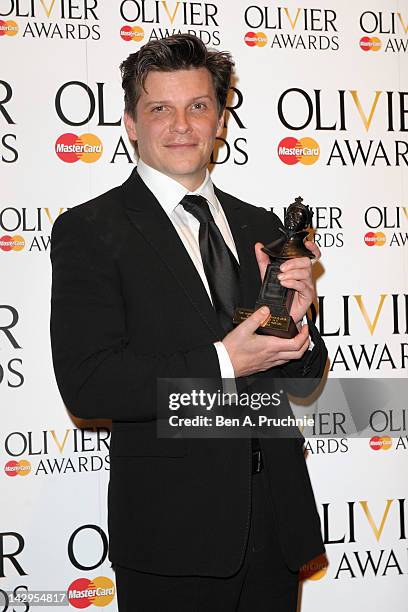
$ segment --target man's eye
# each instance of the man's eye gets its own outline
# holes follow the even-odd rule
[[[154,112],[160,112],[164,110],[164,106],[162,105],[160,105],[155,107],[151,110]]]
[[[205,104],[201,102],[198,102],[193,104],[193,108],[196,109],[200,110],[206,108]]]

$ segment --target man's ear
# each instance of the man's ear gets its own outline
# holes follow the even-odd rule
[[[216,137],[220,137],[224,129],[225,111],[226,110],[224,110],[218,120],[216,135]]]
[[[137,139],[137,132],[135,122],[133,118],[126,112],[124,114],[124,123],[126,131],[131,142],[132,141],[136,141]]]

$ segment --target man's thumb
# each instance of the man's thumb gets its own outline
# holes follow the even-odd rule
[[[256,310],[253,314],[240,324],[241,330],[251,334],[255,332],[257,328],[261,326],[261,324],[267,320],[270,314],[270,310],[267,306],[263,306]]]

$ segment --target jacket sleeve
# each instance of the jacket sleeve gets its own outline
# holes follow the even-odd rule
[[[65,405],[73,415],[83,418],[104,418],[127,421],[145,421],[156,419],[157,378],[191,378],[196,377],[221,378],[216,350],[213,344],[194,347],[187,351],[170,354],[147,355],[139,353],[135,344],[131,343],[127,334],[125,305],[121,289],[119,269],[111,250],[101,240],[95,223],[91,223],[74,208],[60,215],[54,224],[51,236],[51,253],[52,275],[50,331],[53,364],[58,387]]]
[[[300,359],[292,360],[283,365],[274,367],[254,375],[254,376],[261,378],[266,385],[269,378],[271,389],[276,388],[277,380],[281,379],[283,386],[288,393],[298,397],[307,397],[312,394],[319,385],[326,369],[328,352],[324,342],[312,320],[307,315],[307,320],[309,328],[309,333],[314,345],[313,350],[307,350]]]
[[[307,316],[310,337],[314,345],[312,350],[307,350],[304,354],[301,359],[291,361],[279,367],[276,374],[285,380],[285,386],[287,391],[299,397],[305,397],[309,395],[318,387],[326,369],[328,353],[325,344],[318,331],[313,321]]]
[[[309,334],[314,346],[312,350],[307,350],[304,354],[301,359],[291,361],[279,367],[282,373],[282,377],[303,377],[320,379],[324,373],[328,355],[326,346],[317,329],[313,321],[306,315],[309,330]]]

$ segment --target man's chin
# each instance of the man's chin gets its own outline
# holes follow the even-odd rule
[[[205,173],[205,167],[199,166],[187,164],[179,164],[175,165],[172,165],[165,168],[161,171],[169,176],[178,177],[192,177],[199,176]]]

